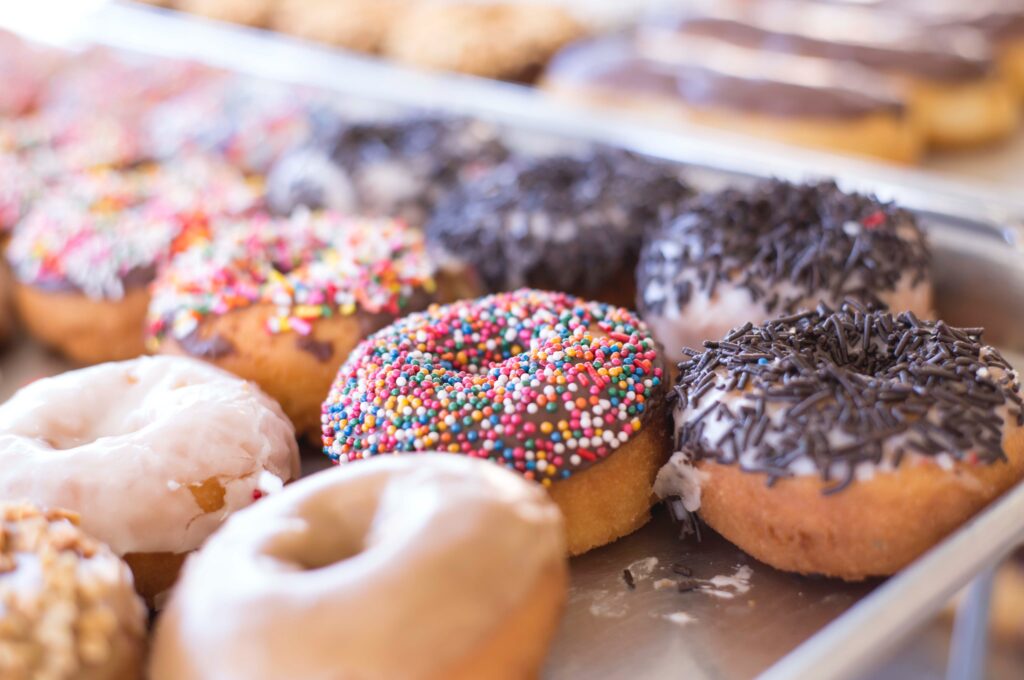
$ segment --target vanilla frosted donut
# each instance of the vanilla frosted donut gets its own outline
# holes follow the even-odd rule
[[[561,515],[540,487],[487,462],[430,453],[417,457],[388,457],[318,473],[232,517],[185,566],[183,577],[157,627],[151,667],[153,680],[268,680],[282,678],[535,678],[565,599],[567,572]]]
[[[132,565],[140,592],[150,597],[170,585],[185,554],[193,550],[232,512],[299,475],[298,453],[292,427],[277,405],[253,385],[207,364],[186,358],[148,357],[125,362],[105,364],[36,381],[17,392],[0,410],[0,499],[23,499],[44,507],[61,507],[80,514],[83,530],[105,542]]]
[[[79,530],[75,514],[57,510],[42,511],[29,505],[0,503],[0,676],[6,680],[131,680],[142,677],[146,634],[145,609],[134,589],[130,569],[111,550]]]
[[[932,288],[928,271],[930,260],[922,231],[911,213],[869,196],[842,192],[832,182],[804,185],[769,180],[748,191],[730,189],[698,198],[678,217],[646,240],[638,269],[638,310],[672,358],[684,347],[700,348],[704,340],[718,340],[733,328],[817,306],[820,301],[833,306],[848,298],[930,317],[932,306]]]
[[[782,570],[829,575],[851,580],[894,574],[1024,477],[1024,414],[1018,374],[982,338],[982,329],[956,329],[940,321],[921,321],[911,313],[870,312],[851,302],[835,312],[825,306],[755,327],[748,323],[681,364],[674,408],[677,452],[659,475],[655,489],[661,496],[681,496],[688,511],[697,510],[711,527],[758,559]]]

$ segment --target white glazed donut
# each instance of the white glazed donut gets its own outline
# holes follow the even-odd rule
[[[535,676],[555,628],[566,590],[566,552],[562,516],[542,488],[492,463],[448,454],[424,454],[415,456],[383,456],[316,474],[232,517],[188,563],[157,628],[150,674],[154,680],[267,680],[287,677],[308,680],[347,678],[519,678]]]
[[[129,361],[104,364],[37,381],[18,391],[0,410],[0,500],[26,500],[43,507],[60,507],[80,514],[82,529],[108,544],[134,568],[140,592],[150,597],[170,586],[184,554],[196,549],[231,513],[299,475],[298,451],[292,427],[276,403],[251,384],[198,360],[168,357],[147,357]]]
[[[869,196],[844,192],[831,182],[803,184],[769,180],[748,191],[730,189],[696,198],[681,215],[646,238],[637,272],[638,310],[670,357],[680,358],[683,347],[700,348],[705,340],[719,340],[731,330],[748,322],[755,324],[815,307],[821,302],[834,307],[849,299],[928,317],[932,316],[932,287],[928,270],[930,262],[924,236],[912,213]]]

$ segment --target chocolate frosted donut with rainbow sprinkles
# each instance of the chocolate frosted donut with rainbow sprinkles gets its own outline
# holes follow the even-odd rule
[[[649,520],[654,475],[669,455],[663,362],[645,325],[629,310],[560,293],[525,289],[439,306],[407,316],[364,341],[341,368],[323,407],[323,452],[343,464],[379,455],[436,450],[489,459],[546,486],[566,517],[569,553],[577,555],[631,533]]]
[[[42,342],[55,348],[76,362],[84,364],[135,357],[145,351],[142,332],[149,295],[146,289],[160,263],[192,239],[204,238],[211,215],[242,212],[259,203],[259,193],[238,171],[209,158],[193,157],[158,166],[144,166],[127,170],[97,170],[71,175],[61,182],[18,223],[6,253],[16,280],[15,299],[20,315],[29,331]]]
[[[894,573],[918,557],[1024,477],[1024,410],[1018,374],[993,347],[984,344],[980,328],[955,328],[941,321],[922,321],[909,311],[894,315],[849,302],[836,311],[826,307],[782,317],[759,326],[748,323],[715,342],[707,342],[702,354],[689,349],[675,391],[676,454],[658,476],[658,495],[680,497],[688,511],[697,510],[709,525],[749,554],[779,569],[855,580]]]
[[[410,311],[425,308],[439,294],[436,268],[427,253],[421,234],[400,222],[386,219],[352,218],[337,213],[300,210],[289,218],[256,215],[215,222],[212,237],[177,255],[154,282],[147,326],[150,349],[164,353],[193,355],[254,381],[280,402],[298,431],[316,433],[320,422],[320,405],[340,365],[361,339]]]
[[[925,236],[912,213],[871,196],[844,192],[832,182],[797,184],[776,180],[761,183],[749,190],[729,189],[700,196],[645,241],[637,273],[637,304],[641,315],[673,358],[683,347],[700,347],[705,340],[718,340],[735,327],[816,307],[820,301],[835,307],[846,299],[901,311],[908,310],[923,317],[932,316],[932,290],[929,253]]]

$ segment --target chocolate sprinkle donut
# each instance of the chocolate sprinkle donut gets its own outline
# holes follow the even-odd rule
[[[491,291],[512,290],[522,286],[564,291],[594,298],[623,272],[633,269],[643,233],[674,213],[693,193],[681,177],[678,166],[659,163],[629,153],[596,147],[581,156],[558,156],[513,160],[457,190],[441,202],[426,228],[429,242],[473,266]]]
[[[502,161],[509,155],[494,126],[478,121],[432,116],[416,116],[388,122],[319,122],[318,142],[311,147],[297,150],[283,159],[272,171],[268,180],[268,194],[272,209],[288,215],[298,206],[342,209],[368,215],[403,217],[416,224],[423,222],[436,202],[458,182]]]
[[[923,233],[912,213],[870,196],[843,192],[832,182],[802,185],[776,180],[761,183],[751,191],[730,189],[696,198],[684,213],[646,240],[638,268],[638,308],[643,315],[665,315],[671,305],[684,309],[698,291],[710,298],[722,284],[747,289],[753,302],[762,305],[768,314],[789,314],[822,301],[835,305],[848,298],[873,306],[886,306],[878,293],[895,290],[904,281],[912,287],[925,282],[930,258]]]
[[[739,464],[744,471],[767,474],[769,484],[778,478],[816,472],[830,485],[825,493],[839,492],[855,478],[857,466],[863,463],[896,467],[907,454],[935,458],[947,456],[957,461],[988,463],[1006,459],[1002,443],[1004,415],[1024,425],[1024,413],[1017,374],[996,350],[982,342],[982,328],[954,328],[941,321],[921,321],[909,311],[896,316],[847,301],[837,312],[826,306],[777,319],[760,326],[744,325],[719,342],[706,342],[704,351],[684,350],[689,359],[679,365],[681,373],[672,397],[675,401],[677,450],[688,452],[695,459],[710,459],[723,464]]]

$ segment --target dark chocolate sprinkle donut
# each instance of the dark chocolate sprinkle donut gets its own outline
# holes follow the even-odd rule
[[[841,191],[832,181],[804,185],[775,180],[762,183],[749,192],[731,188],[695,199],[684,213],[664,225],[645,242],[638,269],[638,307],[642,314],[664,315],[667,305],[683,309],[698,291],[710,296],[723,284],[745,288],[754,303],[760,303],[768,314],[788,314],[822,301],[833,305],[850,298],[874,306],[885,306],[879,292],[894,290],[908,276],[911,287],[926,281],[929,257],[923,232],[910,212],[871,196]]]
[[[675,212],[693,193],[680,176],[679,168],[619,151],[597,148],[582,156],[561,156],[512,160],[451,193],[439,206],[426,228],[429,241],[443,251],[473,265],[491,291],[511,290],[522,286],[565,291],[592,298],[634,265],[644,231]]]
[[[766,474],[770,483],[778,478],[817,472],[833,492],[844,489],[854,478],[861,463],[896,467],[907,454],[985,464],[1005,459],[1002,442],[1005,417],[1024,425],[1018,376],[996,349],[982,343],[982,328],[954,328],[941,321],[922,321],[908,311],[897,316],[847,301],[837,312],[825,306],[780,318],[760,326],[744,325],[719,342],[706,342],[704,351],[687,350],[674,393],[677,448],[695,458],[740,465],[743,471]]]
[[[268,192],[272,208],[279,213],[288,214],[300,205],[312,208],[333,207],[356,211],[362,214],[405,218],[420,225],[438,200],[457,183],[504,160],[509,155],[495,128],[484,122],[429,116],[418,116],[387,122],[357,123],[337,121],[333,126],[320,121],[318,141],[312,148],[301,149],[286,157],[274,168],[268,180]]]

